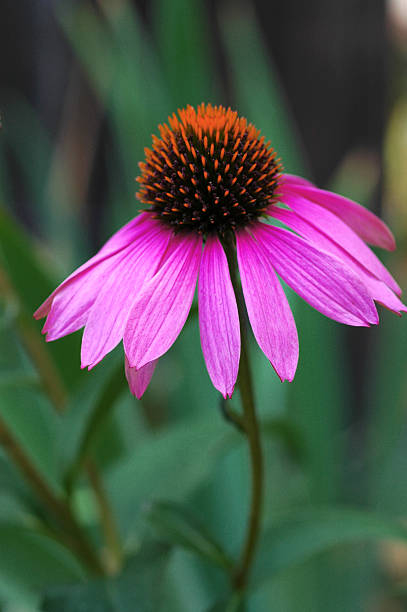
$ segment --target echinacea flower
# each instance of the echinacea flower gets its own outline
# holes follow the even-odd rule
[[[354,326],[368,326],[379,321],[374,301],[399,314],[407,310],[399,298],[401,291],[394,279],[365,242],[390,250],[395,248],[393,236],[385,224],[373,214],[348,198],[318,188],[304,179],[284,173],[274,151],[254,127],[230,109],[203,104],[196,110],[189,106],[170,117],[167,125],[160,126],[160,139],[154,136],[152,150],[146,149],[146,162],[140,164],[141,170],[139,198],[147,208],[110,238],[98,253],[69,276],[47,299],[35,313],[36,318],[48,317],[43,330],[49,342],[84,327],[81,354],[82,367],[92,368],[123,340],[126,375],[132,392],[139,398],[148,386],[158,359],[172,346],[187,319],[198,281],[199,320],[202,350],[211,381],[226,399],[232,395],[239,368],[240,346],[239,315],[224,247],[225,237],[231,237],[236,246],[238,267],[248,316],[256,340],[281,379],[291,381],[295,375],[299,351],[297,331],[290,307],[277,275],[314,308],[336,321]]]

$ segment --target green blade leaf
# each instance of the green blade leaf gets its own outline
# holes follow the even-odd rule
[[[168,561],[169,548],[161,543],[151,542],[145,542],[135,556],[129,559],[123,571],[116,577],[63,587],[50,589],[44,598],[41,608],[44,612],[77,612],[81,610],[92,612],[156,612],[162,599],[162,576]]]
[[[5,211],[0,208],[0,266],[4,271],[17,300],[18,316],[16,322],[19,332],[24,334],[42,362],[47,361],[47,367],[55,367],[58,375],[67,388],[73,388],[84,375],[80,368],[79,358],[80,352],[80,338],[78,334],[69,336],[55,343],[46,343],[40,332],[41,323],[35,323],[31,315],[52,291],[57,283],[51,281],[43,270],[30,244],[30,239]]]
[[[187,104],[197,105],[212,98],[215,94],[214,87],[209,26],[207,22],[204,3],[200,0],[156,0],[154,4],[154,17],[156,36],[162,62],[175,107],[183,107]]]
[[[50,486],[56,490],[59,490],[60,482],[58,450],[55,443],[55,434],[57,430],[57,415],[46,400],[36,391],[21,386],[11,387],[1,386],[0,391],[0,417],[12,434],[18,444],[40,472]]]
[[[55,203],[53,202],[53,210],[48,208],[51,203],[47,201],[46,192],[47,182],[52,150],[50,138],[35,109],[21,95],[14,91],[2,102],[7,108],[7,118],[2,135],[12,151],[21,170],[23,180],[26,186],[27,192],[35,203],[35,221],[44,233],[48,233],[51,239],[49,217],[55,214]]]
[[[43,534],[24,527],[14,525],[0,524],[0,548],[2,552],[0,556],[0,596],[11,602],[30,602],[34,593],[52,585],[81,580],[84,576],[81,568],[69,551],[54,540]]]
[[[247,608],[241,594],[235,594],[228,600],[224,599],[217,602],[209,608],[207,612],[246,612]]]
[[[335,507],[316,510],[301,511],[272,526],[263,536],[253,574],[253,583],[256,585],[274,577],[276,573],[305,562],[312,557],[337,545],[368,540],[374,540],[393,539],[407,541],[407,529],[400,523],[393,519],[389,519],[366,511]]]
[[[127,2],[117,3],[99,2],[103,17],[95,10],[83,5],[68,8],[64,5],[63,10],[59,12],[60,22],[67,36],[85,69],[101,103],[105,107],[112,124],[115,150],[115,154],[124,172],[124,179],[113,175],[115,204],[111,212],[114,217],[114,224],[124,222],[137,211],[134,202],[134,177],[138,170],[138,162],[143,156],[143,147],[151,143],[151,133],[156,130],[157,124],[165,119],[172,108],[165,83],[162,77],[154,48],[149,39],[147,30],[143,28],[136,10]]]
[[[25,233],[4,210],[0,208],[0,230],[1,260],[10,281],[22,305],[26,308],[27,312],[32,313],[54,288],[51,281],[43,271],[30,247],[30,239]]]
[[[221,545],[217,543],[200,522],[192,513],[190,509],[182,505],[169,502],[153,502],[145,513],[146,518],[152,524],[159,534],[164,540],[187,549],[208,560],[212,563],[229,570],[233,564],[232,560],[227,556]]]
[[[282,417],[272,417],[267,419],[263,419],[260,424],[262,433],[266,436],[280,441],[292,461],[299,464],[303,461],[305,453],[304,442],[301,430],[296,425],[286,418]]]
[[[163,431],[145,437],[144,441],[135,448],[133,452],[107,475],[106,485],[110,499],[115,507],[115,512],[124,535],[128,535],[135,529],[139,519],[142,506],[156,499],[166,498],[172,501],[181,501],[207,479],[219,460],[220,455],[229,448],[232,440],[236,440],[237,434],[226,429],[220,418],[207,420],[200,419],[186,420],[181,424],[170,427]]]
[[[293,426],[299,429],[302,437],[304,465],[309,477],[311,500],[318,505],[335,503],[340,498],[343,482],[340,470],[344,462],[344,439],[340,437],[344,407],[346,403],[349,384],[344,363],[343,342],[339,325],[315,312],[306,303],[299,303],[296,313],[296,320],[301,336],[302,353],[294,385],[290,386],[287,393],[287,401]]]
[[[284,96],[282,89],[272,65],[267,55],[256,20],[247,3],[235,7],[233,11],[222,12],[220,23],[232,76],[232,83],[240,112],[248,117],[272,144],[282,159],[286,169],[291,172],[302,172],[304,165],[303,159],[300,153],[299,139],[293,128],[293,121],[287,109],[288,103]]]
[[[65,482],[67,490],[71,491],[80,473],[86,459],[92,451],[103,433],[107,423],[112,419],[114,409],[118,399],[127,388],[127,383],[124,372],[123,354],[121,350],[117,350],[108,356],[96,371],[90,373],[89,378],[85,385],[81,386],[68,405],[68,409],[61,419],[60,438],[66,454],[64,461],[66,467]],[[110,443],[112,448],[113,436],[110,434]]]

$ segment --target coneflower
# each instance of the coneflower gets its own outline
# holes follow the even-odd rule
[[[241,345],[239,317],[235,294],[237,280],[232,284],[230,273],[236,256],[247,313],[257,342],[282,380],[293,380],[298,360],[298,336],[293,316],[277,274],[307,302],[326,316],[348,325],[365,326],[379,322],[374,300],[397,313],[407,310],[398,297],[401,293],[399,286],[365,242],[391,250],[395,247],[393,236],[385,224],[369,211],[347,198],[319,189],[304,179],[284,173],[275,152],[254,127],[230,109],[203,104],[196,109],[189,106],[170,117],[167,125],[160,126],[160,137],[153,137],[153,145],[141,167],[139,198],[147,208],[115,234],[94,257],[70,275],[47,299],[35,313],[36,318],[48,316],[43,330],[49,342],[84,327],[81,355],[82,367],[92,368],[123,339],[126,373],[131,392],[140,398],[149,383],[157,361],[174,343],[188,317],[197,282],[201,344],[209,375],[214,385],[225,398],[232,396],[238,372]]]

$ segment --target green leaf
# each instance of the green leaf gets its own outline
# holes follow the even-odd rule
[[[162,599],[163,578],[169,559],[170,548],[165,544],[158,542],[144,542],[138,554],[129,559],[123,572],[112,585],[112,598],[115,604],[114,610],[118,612],[134,612],[156,612]]]
[[[262,538],[253,574],[253,583],[256,585],[274,577],[276,573],[305,562],[314,556],[335,546],[346,543],[373,540],[393,539],[407,541],[407,528],[395,520],[384,517],[365,511],[347,508],[335,508],[316,509],[300,511],[275,524],[268,529]]]
[[[109,597],[104,584],[97,582],[72,585],[68,587],[63,587],[51,590],[45,597],[41,606],[41,612],[74,612],[80,610],[88,612],[112,612],[115,610]]]
[[[24,449],[24,453],[29,457],[36,467],[54,489],[58,489],[60,481],[58,450],[55,441],[55,436],[57,429],[57,415],[50,405],[38,391],[20,386],[2,386],[0,390],[0,417],[10,431],[17,444]]]
[[[44,205],[49,203],[46,198],[47,182],[52,150],[51,141],[39,116],[31,105],[15,90],[7,95],[8,99],[3,102],[7,109],[7,116],[2,135],[20,167],[23,180],[29,196],[35,204],[35,215],[34,222],[40,226],[43,234],[49,229],[49,216],[55,213],[55,205],[53,201],[53,210],[46,209]]]
[[[25,386],[38,386],[39,380],[34,368],[25,352],[17,333],[13,328],[17,314],[15,305],[8,303],[4,309],[0,327],[0,386],[14,387],[21,384]]]
[[[12,90],[3,102],[7,110],[7,117],[4,126],[4,139],[10,149],[19,168],[24,190],[30,203],[35,203],[35,209],[32,205],[28,212],[31,223],[37,228],[55,256],[69,264],[77,260],[76,254],[83,245],[82,221],[77,213],[77,196],[73,187],[74,182],[70,176],[72,169],[66,167],[66,160],[62,159],[60,146],[53,152],[53,143],[35,108],[18,92]],[[8,200],[12,208],[13,197],[11,193]],[[71,82],[68,87],[73,87]]]
[[[207,612],[246,612],[247,609],[243,600],[243,596],[240,594],[233,594],[229,600],[224,599],[217,602],[208,609]]]
[[[215,96],[213,61],[211,54],[211,49],[205,3],[200,0],[156,0],[154,4],[154,20],[157,43],[168,84],[171,92],[175,108],[183,107],[187,104],[197,105]]]
[[[45,299],[54,287],[47,276],[43,271],[30,247],[30,239],[25,233],[6,212],[6,211],[0,208],[0,239],[2,262],[4,266],[8,277],[21,303],[31,314],[38,307],[42,299]]]
[[[404,430],[405,416],[405,374],[407,366],[406,346],[407,342],[407,325],[392,313],[384,311],[381,314],[381,322],[380,329],[375,330],[377,353],[372,361],[371,366],[373,373],[369,382],[369,404],[372,409],[372,414],[368,432],[368,450],[374,462],[370,476],[372,480],[370,484],[372,494],[377,502],[388,505],[393,496],[397,497],[402,487],[394,487],[394,474],[390,476],[394,466],[389,465],[389,456],[394,454],[397,446],[400,442],[400,432]],[[382,487],[378,488],[378,472],[381,481],[381,475],[387,467],[390,478],[387,484],[389,499],[379,499],[383,491]],[[404,472],[403,466],[399,477],[403,478]]]
[[[286,169],[292,172],[301,172],[305,166],[301,154],[297,135],[293,128],[293,120],[288,110],[288,102],[285,98],[275,71],[267,54],[256,20],[247,2],[246,3],[235,6],[233,11],[224,11],[221,15],[220,24],[231,71],[232,84],[240,113],[244,114],[260,129],[267,140],[271,139],[272,145],[281,157]]]
[[[127,388],[127,384],[124,372],[124,360],[123,353],[120,348],[105,358],[95,371],[90,372],[87,380],[73,396],[69,404],[69,408],[62,417],[60,428],[60,437],[65,453],[64,461],[66,468],[65,482],[68,490],[71,490],[82,469],[85,460],[94,449],[105,430],[108,423],[110,423],[109,442],[110,450],[113,450],[112,421],[113,411],[117,401]]]
[[[281,441],[290,458],[297,463],[301,463],[304,457],[305,452],[304,443],[300,429],[288,419],[283,417],[275,417],[273,418],[265,419],[261,421],[261,431],[267,436]]]
[[[52,585],[81,580],[83,576],[82,569],[71,554],[64,547],[54,540],[43,534],[30,529],[14,525],[0,524],[0,548],[2,552],[0,556],[0,595],[11,602],[31,602],[32,594]]]
[[[129,559],[124,569],[117,577],[53,589],[46,594],[41,608],[42,612],[77,612],[81,610],[88,612],[156,612],[162,599],[162,577],[168,561],[169,548],[162,544],[154,542],[148,542],[143,544],[138,554]]]
[[[322,316],[305,303],[297,303],[295,315],[301,344],[300,358],[295,379],[287,390],[288,414],[293,427],[300,431],[303,444],[303,466],[308,478],[311,501],[316,505],[335,504],[340,498],[344,480],[341,470],[344,464],[345,440],[342,433],[344,409],[347,404],[349,389],[349,381],[342,331],[338,324]]]
[[[228,429],[220,419],[212,417],[209,421],[200,419],[186,420],[181,424],[170,427],[165,431],[145,436],[145,440],[135,448],[131,455],[107,475],[106,484],[109,496],[115,508],[115,513],[125,536],[135,528],[140,517],[141,506],[156,499],[168,499],[172,501],[185,501],[185,497],[205,481],[216,466],[220,456],[239,437]]]
[[[85,68],[101,102],[105,106],[112,123],[116,160],[120,159],[120,171],[125,173],[117,182],[117,175],[113,176],[117,201],[111,211],[115,216],[114,222],[128,220],[129,215],[134,215],[134,177],[137,172],[138,164],[143,155],[143,147],[151,143],[151,133],[156,130],[157,124],[165,119],[172,107],[153,47],[148,37],[147,29],[143,28],[137,13],[128,2],[121,3],[101,2],[100,7],[103,12],[103,19],[96,11],[83,6],[66,9],[66,4],[60,15],[61,23],[74,49]]]
[[[15,525],[22,524],[25,520],[27,511],[22,502],[17,496],[12,494],[9,492],[0,490],[0,524],[7,523]]]
[[[4,267],[6,275],[18,300],[17,309],[20,316],[18,330],[28,334],[31,342],[39,343],[38,350],[44,353],[52,366],[56,366],[57,374],[68,388],[73,388],[84,375],[80,368],[79,358],[80,354],[80,336],[77,334],[69,336],[55,343],[46,343],[40,332],[42,324],[33,321],[32,314],[53,290],[57,283],[50,280],[39,263],[30,245],[30,239],[5,211],[0,208],[0,267]]]
[[[115,61],[113,43],[111,33],[95,10],[83,4],[73,8],[65,3],[57,7],[57,17],[74,50],[78,55],[102,104],[106,103],[110,94],[115,67]]]
[[[5,454],[3,449],[0,446],[0,490],[4,492],[4,495],[9,495],[17,500],[25,504],[31,499],[31,491],[25,481],[21,480],[20,473],[15,465],[14,466]]]
[[[220,544],[217,543],[197,518],[192,513],[190,509],[182,505],[169,502],[153,502],[150,507],[146,510],[145,515],[148,521],[152,524],[164,541],[183,547],[195,553],[199,556],[206,559],[212,563],[226,569],[230,569],[233,563],[231,559],[227,556]]]

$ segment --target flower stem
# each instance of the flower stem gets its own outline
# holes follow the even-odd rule
[[[241,352],[239,368],[238,381],[243,409],[243,429],[248,439],[251,465],[251,497],[250,512],[244,544],[238,561],[235,567],[232,577],[234,588],[240,591],[245,588],[253,560],[259,535],[263,495],[263,461],[259,427],[256,415],[253,384],[247,338],[246,322],[246,312],[243,292],[237,276],[237,268],[236,249],[234,239],[230,236],[225,239],[224,244],[229,266],[232,284],[235,292],[240,322],[241,344]]]
[[[220,408],[225,420],[230,422],[235,426],[237,430],[244,434],[246,431],[246,427],[244,417],[240,414],[236,412],[228,406],[228,400],[225,400],[222,396],[220,403]]]

